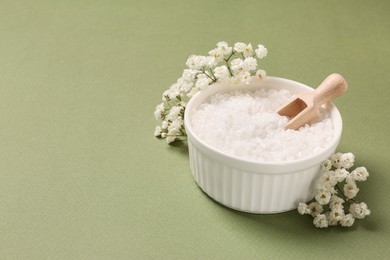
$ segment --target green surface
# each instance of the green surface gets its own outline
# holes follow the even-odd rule
[[[101,1],[0,1],[0,259],[385,259],[390,253],[389,207],[390,199],[389,99],[390,95],[390,1]],[[230,210],[212,201],[197,187],[190,172],[186,145],[170,146],[152,136],[155,125],[153,113],[163,93],[180,75],[189,54],[204,54],[222,40],[232,43],[239,41],[264,44],[270,52],[261,64],[268,74],[291,79],[316,87],[331,72],[338,72],[345,76],[350,86],[348,93],[335,101],[344,119],[344,131],[338,151],[355,153],[358,164],[366,166],[370,173],[369,180],[361,185],[359,197],[369,205],[373,214],[350,229],[339,228],[315,229],[309,216],[301,216],[295,211],[274,215],[253,215]]]

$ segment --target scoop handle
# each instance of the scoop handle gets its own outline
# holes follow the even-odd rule
[[[313,95],[313,99],[314,103],[316,106],[320,106],[326,102],[328,102],[332,100],[332,99],[341,95],[345,92],[347,91],[348,87],[346,80],[339,74],[335,73],[333,73],[326,78],[314,92]]]

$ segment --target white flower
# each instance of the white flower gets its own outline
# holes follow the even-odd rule
[[[364,167],[358,167],[350,173],[352,174],[351,175],[355,181],[366,181],[369,174],[366,168]]]
[[[238,58],[234,59],[230,62],[230,67],[234,74],[236,74],[243,69],[243,64],[244,64],[242,59]]]
[[[239,53],[242,53],[245,58],[248,57],[253,56],[253,49],[251,44],[249,43],[248,45],[244,43],[240,42],[238,42],[234,44],[234,50]]]
[[[255,51],[258,58],[261,59],[267,56],[268,51],[267,50],[263,45],[259,44],[257,47],[257,49]]]
[[[313,224],[318,228],[323,228],[328,227],[328,221],[325,214],[319,214],[316,216],[315,217],[313,221]]]
[[[330,200],[331,196],[331,193],[328,191],[322,190],[320,191],[319,191],[315,197],[316,200],[319,204],[324,205],[328,204]]]
[[[243,64],[243,68],[245,71],[249,71],[256,70],[257,66],[257,60],[255,58],[251,57],[248,57],[244,59]]]
[[[176,135],[180,134],[180,131],[183,124],[181,117],[177,117],[177,119],[171,122],[168,127],[168,135]]]
[[[184,112],[182,106],[178,105],[179,106],[175,106],[171,107],[171,108],[168,115],[166,117],[167,119],[174,120],[183,112]]]
[[[363,219],[365,216],[370,215],[371,211],[368,209],[367,205],[363,202],[362,202],[358,204],[356,203],[354,203],[350,205],[349,211],[352,215],[354,217],[358,219]]]
[[[209,84],[209,79],[207,78],[200,78],[196,81],[195,85],[198,89],[202,89],[206,88]]]
[[[245,48],[243,52],[244,57],[251,57],[253,54],[253,49],[251,44],[249,43]]]
[[[318,181],[317,188],[317,189],[322,190],[327,190],[331,191],[334,185],[335,186],[337,184],[337,180],[334,177],[334,171],[326,171],[328,172],[324,172],[320,177]]]
[[[328,159],[326,159],[321,165],[322,172],[323,171],[325,172],[330,170],[332,166],[332,164],[330,160]]]
[[[215,59],[215,63],[218,63],[224,59],[224,54],[223,50],[222,50],[218,48],[214,49],[208,52],[209,55]]]
[[[209,56],[193,55],[191,55],[187,60],[186,65],[189,69],[200,70],[204,67],[212,67],[215,63],[216,62],[214,58]]]
[[[193,69],[184,69],[182,75],[181,79],[186,80],[184,81],[192,82],[195,78],[197,74],[201,72],[201,71]]]
[[[335,210],[331,210],[329,216],[329,220],[331,221],[335,221],[337,225],[337,222],[341,220],[344,216],[344,211],[341,209],[333,209]]]
[[[176,83],[176,87],[178,88],[180,93],[187,93],[194,86],[192,81],[189,81],[184,78],[179,78]]]
[[[220,81],[224,80],[225,79],[229,78],[230,74],[228,68],[224,65],[222,66],[216,67],[214,70],[214,76]]]
[[[240,71],[240,72],[236,74],[233,78],[233,80],[236,84],[239,81],[246,82],[248,81],[251,75],[250,74],[248,71]]]
[[[298,208],[297,208],[299,213],[302,215],[306,214],[310,214],[312,213],[307,204],[303,203],[299,203]]]
[[[156,120],[161,121],[163,118],[164,120],[166,110],[164,104],[165,103],[160,103],[162,104],[157,105],[155,109],[154,115],[156,119]]]
[[[340,222],[341,226],[346,227],[351,227],[354,223],[355,220],[353,216],[351,215],[353,214],[346,214],[348,215],[344,215],[341,219]]]
[[[342,154],[343,153],[337,153],[333,154],[330,158],[330,159],[332,163],[333,167],[337,168],[341,168],[340,161]]]
[[[180,97],[180,92],[178,88],[178,86],[176,83],[172,85],[171,88],[163,92],[163,98],[162,98],[164,102],[172,100],[176,100],[179,95]]]
[[[333,175],[335,180],[338,182],[340,182],[344,181],[347,177],[349,173],[348,171],[343,168],[339,168],[334,171],[334,175]]]
[[[351,153],[345,153],[341,155],[339,159],[339,165],[343,168],[348,169],[353,166],[355,160],[355,156]]]
[[[163,122],[162,120],[161,126],[162,130],[166,130],[167,129],[169,124],[168,121],[164,120]]]
[[[154,134],[156,137],[161,136],[162,130],[161,126],[156,126],[154,133]]]
[[[347,178],[346,183],[343,188],[344,194],[347,198],[351,199],[355,197],[357,194],[359,190],[359,189],[356,184],[354,180],[350,178]]]
[[[308,205],[308,209],[311,211],[311,215],[314,217],[323,212],[323,207],[317,202],[313,202]]]
[[[195,85],[195,87],[199,89],[203,89],[207,87],[211,82],[211,80],[206,74],[202,73],[203,74],[198,74],[197,79]]]
[[[336,195],[332,195],[330,200],[329,205],[330,209],[334,210],[339,209],[343,209],[343,204],[345,201],[341,198]]]
[[[176,136],[167,135],[166,138],[166,142],[169,144],[175,141],[176,140]]]
[[[234,44],[234,50],[239,53],[243,53],[247,47],[247,45],[246,44],[241,42],[238,42]]]
[[[217,43],[217,48],[221,50],[224,56],[225,55],[229,55],[232,51],[232,47],[229,47],[227,43],[224,41],[220,42]]]
[[[265,70],[260,69],[256,71],[256,76],[260,77],[262,79],[266,78],[267,75]]]

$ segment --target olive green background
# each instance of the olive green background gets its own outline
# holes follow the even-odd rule
[[[0,5],[0,259],[370,259],[384,259],[389,255],[390,227],[390,171],[389,127],[390,67],[390,1],[204,1],[1,1]],[[357,159],[356,166],[365,165],[371,174],[368,181],[360,185],[359,198],[368,204],[373,213],[350,229],[338,227],[315,229],[309,216],[301,216],[295,211],[272,215],[255,215],[230,210],[214,202],[197,187],[190,172],[186,143],[170,146],[152,135],[156,124],[153,115],[154,109],[161,99],[161,95],[181,74],[187,57],[192,54],[206,54],[218,41],[262,43],[268,48],[269,54],[260,65],[270,75],[292,79],[315,87],[331,72],[340,72],[349,82],[349,91],[335,102],[343,116],[344,128],[339,151],[355,153]]]

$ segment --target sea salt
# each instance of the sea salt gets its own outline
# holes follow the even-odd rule
[[[333,125],[328,112],[322,110],[322,116],[309,124],[302,127],[298,130],[284,129],[289,119],[274,112],[293,96],[288,90],[261,89],[256,91],[237,90],[232,92],[215,94],[195,110],[191,116],[191,123],[195,134],[207,144],[227,154],[253,161],[266,162],[273,162],[299,160],[318,153],[328,146],[333,137]]]

